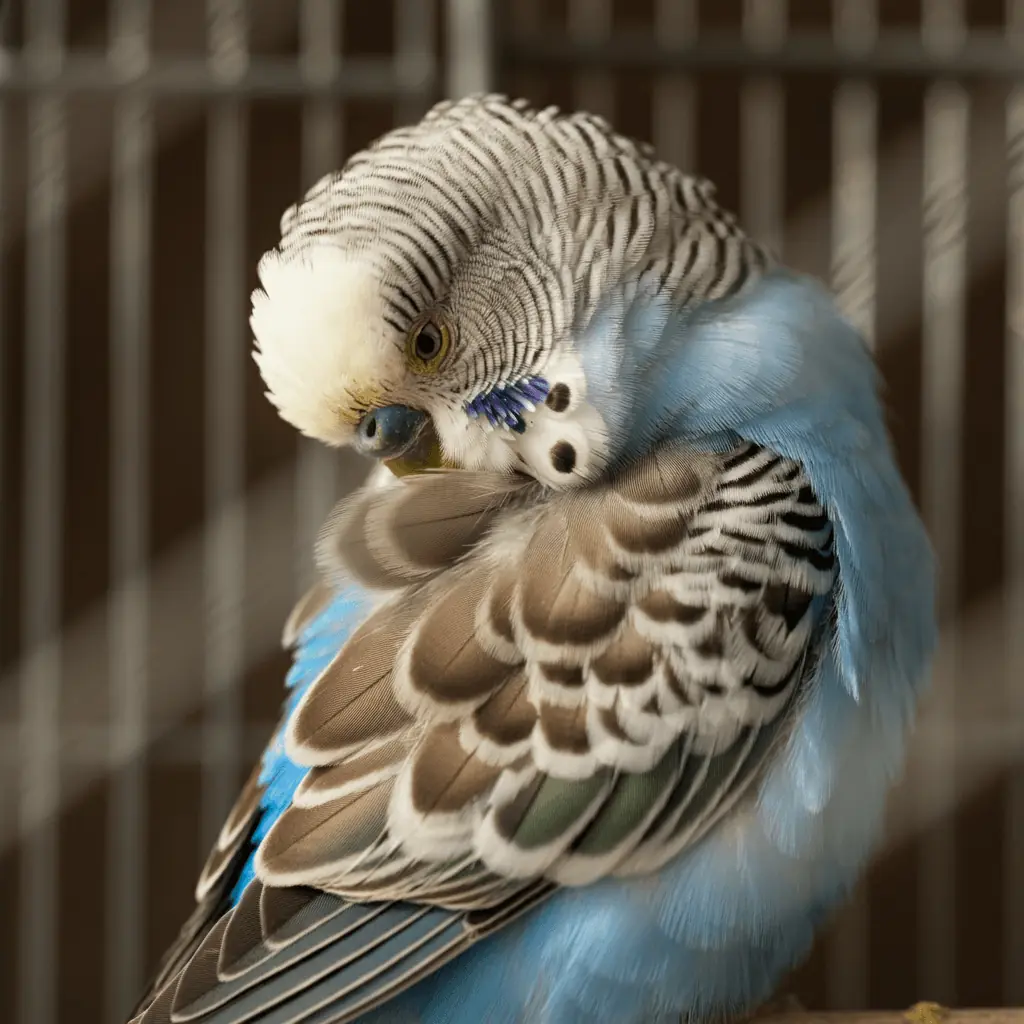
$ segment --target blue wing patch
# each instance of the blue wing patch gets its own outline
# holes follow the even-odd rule
[[[294,661],[286,677],[285,722],[289,718],[301,698],[316,679],[330,663],[371,607],[371,598],[360,588],[353,586],[336,594],[323,610],[308,623],[298,639]],[[259,782],[265,788],[260,803],[261,815],[252,839],[252,847],[231,894],[231,905],[235,905],[254,876],[255,851],[281,813],[289,806],[295,791],[309,770],[292,762],[284,748],[282,724],[264,751]]]

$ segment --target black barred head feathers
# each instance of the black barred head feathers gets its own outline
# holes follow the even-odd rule
[[[608,463],[608,425],[589,399],[579,356],[579,335],[608,296],[656,280],[659,294],[689,302],[731,294],[760,263],[757,250],[715,204],[711,187],[656,159],[650,148],[616,133],[602,119],[488,95],[439,104],[420,123],[391,131],[318,183],[282,219],[282,242],[260,264],[261,288],[254,294],[252,320],[257,360],[272,403],[300,431],[333,445],[351,444],[382,459],[402,460],[403,472],[433,451],[441,464],[465,469],[524,472],[557,489],[596,479]],[[381,409],[402,428],[395,437],[363,444]]]

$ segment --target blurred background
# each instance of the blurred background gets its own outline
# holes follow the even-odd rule
[[[942,564],[942,652],[906,779],[894,798],[887,846],[853,904],[838,917],[793,985],[811,1008],[900,1007],[922,997],[960,1005],[1024,1005],[1024,205],[1024,0],[376,0],[159,0],[14,0],[0,21],[0,1020],[29,1024],[119,1022],[191,906],[191,889],[208,844],[276,719],[287,658],[277,647],[282,620],[311,575],[310,540],[333,501],[361,479],[361,464],[300,441],[266,403],[249,351],[248,300],[259,255],[277,241],[279,214],[318,177],[395,124],[419,117],[436,98],[490,87],[607,115],[624,131],[654,141],[665,156],[718,182],[721,199],[789,262],[828,280],[878,351],[900,460],[928,521]]]

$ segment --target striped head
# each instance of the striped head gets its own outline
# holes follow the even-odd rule
[[[382,459],[398,472],[433,465],[525,472],[555,487],[593,480],[608,462],[607,419],[589,398],[586,368],[575,343],[613,283],[635,291],[647,287],[706,298],[742,283],[749,244],[713,202],[709,186],[655,160],[647,148],[617,135],[602,120],[485,96],[436,105],[419,124],[391,131],[319,183],[282,217],[282,242],[261,260],[251,319],[257,360],[269,397],[284,418],[302,432],[333,446],[349,445]]]

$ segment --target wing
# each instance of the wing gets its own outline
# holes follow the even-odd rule
[[[257,881],[217,924],[144,1020],[233,1024],[244,1021],[345,1021],[404,988],[561,885],[582,885],[608,875],[651,873],[692,845],[751,791],[810,673],[817,631],[825,620],[835,576],[831,527],[798,465],[750,444],[722,454],[664,447],[602,485],[552,495],[529,481],[450,472],[417,476],[388,489],[365,489],[343,504],[324,535],[319,554],[325,571],[381,591],[382,602],[303,697],[287,724],[289,755],[310,770],[257,850]]]
[[[196,906],[158,965],[132,1014],[139,1015],[152,1002],[156,995],[185,965],[221,917],[231,908],[233,891],[243,867],[251,852],[255,832],[261,816],[261,799],[265,790],[260,780],[262,766],[258,763],[253,769],[224,824],[202,870],[195,891]],[[297,602],[284,627],[283,644],[291,648],[305,627],[326,605],[334,592],[325,583],[318,582]],[[278,724],[279,731],[285,727],[284,718]]]

